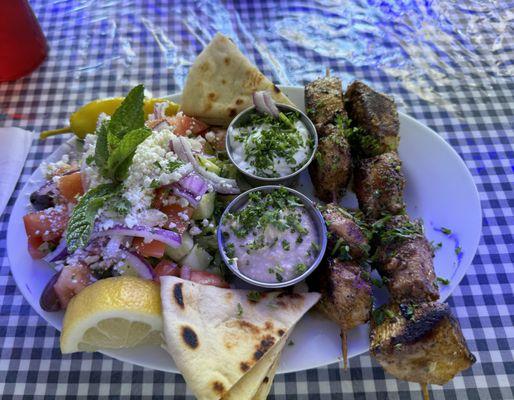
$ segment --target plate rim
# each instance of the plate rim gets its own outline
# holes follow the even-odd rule
[[[447,141],[431,128],[417,120],[409,115],[399,111],[400,119],[405,119],[425,131],[429,131],[432,136],[435,136],[442,146],[449,150],[465,172],[467,179],[472,183],[473,191],[473,201],[476,202],[479,213],[479,234],[473,244],[473,254],[468,265],[464,267],[459,268],[458,273],[453,276],[445,296],[439,300],[442,302],[446,301],[460,283],[473,263],[482,234],[483,224],[483,213],[478,190],[472,175],[466,164],[457,152]],[[34,311],[48,324],[60,332],[61,330],[34,306],[33,303],[39,303],[36,301],[28,300],[34,298],[30,290],[18,281],[20,277],[17,273],[13,272],[11,257],[8,244],[11,240],[11,228],[14,224],[12,216],[12,211],[21,199],[21,195],[25,192],[27,187],[31,182],[32,177],[40,167],[40,165],[33,170],[18,193],[16,200],[11,209],[6,235],[6,251],[9,264],[9,269],[18,289]],[[158,369],[151,363],[144,361],[134,360],[130,357],[122,355],[116,354],[116,350],[112,351],[108,350],[102,350],[98,352],[117,360],[146,368],[160,371],[181,374],[177,369]],[[335,363],[341,359],[337,353],[332,360],[319,363],[313,363],[308,369],[317,368]],[[301,90],[304,91],[305,86],[294,86],[278,85],[284,92]],[[280,365],[277,374],[303,371],[307,369],[296,369],[293,368],[285,369]],[[172,99],[182,95],[182,91],[162,97],[168,99]],[[58,146],[53,151],[44,161],[53,154],[61,147],[74,138],[73,135],[70,140],[65,141]],[[353,355],[354,356],[362,354],[370,350],[368,349]]]

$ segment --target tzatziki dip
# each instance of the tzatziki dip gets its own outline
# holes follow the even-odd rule
[[[267,283],[286,282],[304,273],[315,261],[319,253],[320,249],[318,244],[319,240],[314,220],[298,197],[283,187],[267,193],[262,191],[254,191],[249,193],[247,202],[237,211],[226,214],[222,224],[223,248],[229,262],[234,266],[244,275],[256,281]]]
[[[255,176],[266,178],[277,178],[289,175],[301,168],[309,159],[313,150],[313,140],[305,124],[301,121],[299,113],[293,111],[281,113],[278,118],[254,111],[245,122],[231,129],[229,136],[232,158],[240,169]]]

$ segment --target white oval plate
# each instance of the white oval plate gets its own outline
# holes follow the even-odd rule
[[[434,262],[437,275],[449,279],[451,284],[445,286],[441,285],[441,300],[445,300],[462,279],[475,254],[481,233],[481,209],[478,194],[470,173],[456,152],[439,136],[432,130],[406,115],[400,113],[400,142],[399,151],[407,181],[405,193],[405,199],[409,214],[424,219],[427,239],[443,243],[443,247],[437,251]],[[43,180],[41,168],[37,168],[21,192],[12,210],[7,237],[7,250],[13,276],[21,292],[37,313],[56,329],[61,330],[63,312],[49,313],[42,310],[39,305],[40,294],[53,272],[44,262],[32,260],[27,251],[26,238],[22,218],[27,211],[28,197],[32,191],[38,188]],[[294,372],[322,366],[336,362],[341,359],[341,346],[338,326],[316,313],[309,313],[298,324],[291,337],[294,346],[286,346],[277,373]],[[131,349],[102,352],[111,357],[145,367],[170,372],[178,372],[172,359],[164,350],[156,347],[143,347]],[[366,352],[369,348],[367,324],[348,332],[348,353],[350,357]],[[282,87],[284,92],[299,108],[304,109],[304,87]],[[300,178],[298,188],[312,198],[312,186],[307,171]],[[70,144],[63,144],[50,158],[55,160],[71,150]],[[350,192],[341,203],[354,208],[357,204],[354,194]],[[449,227],[455,233],[449,237],[438,231],[440,227]],[[455,253],[456,241],[463,250],[460,262]],[[180,102],[180,93],[169,97],[176,102]],[[376,293],[382,298],[383,293]]]

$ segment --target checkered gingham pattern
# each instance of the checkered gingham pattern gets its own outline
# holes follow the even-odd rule
[[[465,161],[479,190],[483,213],[483,235],[472,267],[448,301],[461,324],[477,363],[446,385],[430,387],[433,399],[514,399],[514,330],[513,326],[514,300],[514,231],[514,128],[514,42],[511,0],[489,1],[354,0],[350,1],[205,0],[168,2],[161,0],[33,0],[32,5],[47,36],[50,48],[49,58],[36,72],[16,82],[0,84],[0,123],[38,131],[64,125],[70,113],[91,99],[120,95],[141,81],[152,95],[166,95],[180,90],[192,60],[217,30],[231,36],[245,53],[274,81],[284,84],[301,84],[323,73],[327,66],[346,81],[358,78],[395,97],[401,109],[429,126],[447,140]],[[132,366],[94,352],[62,356],[59,350],[58,333],[36,314],[22,297],[12,278],[6,252],[6,230],[12,206],[29,175],[65,138],[58,137],[34,142],[18,185],[0,222],[0,391],[2,399],[29,397],[52,398],[99,396],[106,398],[157,398],[193,399],[181,376]],[[270,399],[421,399],[418,385],[398,381],[385,373],[367,354],[351,359],[347,372],[337,365],[276,376]]]

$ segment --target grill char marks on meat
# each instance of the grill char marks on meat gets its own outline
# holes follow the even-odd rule
[[[344,106],[342,84],[340,79],[335,77],[326,77],[315,80],[305,86],[305,97],[307,113],[315,125],[319,139],[317,152],[313,161],[310,165],[309,170],[317,197],[325,202],[336,201],[340,200],[346,188],[351,177],[352,161],[349,144],[345,134],[345,124],[347,116]]]
[[[375,317],[371,318],[370,343],[370,351],[385,370],[396,378],[419,383],[423,386],[427,384],[435,384],[442,385],[452,379],[455,375],[468,368],[475,362],[475,357],[470,352],[463,336],[458,322],[452,314],[448,305],[435,302],[430,302],[417,305],[411,305],[411,311],[407,316],[403,315],[399,307],[396,303],[386,306],[388,315],[381,321]],[[374,312],[374,316],[385,309],[382,308]]]
[[[345,105],[348,116],[352,123],[353,127],[359,128],[360,132],[352,139],[352,151],[364,158],[375,156],[386,152],[395,151],[399,143],[399,119],[396,105],[393,99],[386,95],[375,91],[360,81],[355,81],[349,85],[345,94],[346,101]]]
[[[411,301],[420,302],[437,300],[439,295],[433,263],[433,250],[424,235],[421,221],[417,220],[412,221],[407,215],[398,215],[400,216],[387,217],[374,224],[374,242],[376,250],[374,256],[378,270],[386,282],[387,287],[393,300],[399,302]]]
[[[403,191],[405,183],[405,178],[401,169],[401,160],[396,152],[389,152],[371,158],[359,160],[355,170],[353,187],[359,203],[359,207],[368,219],[375,220],[386,214],[399,214],[405,212],[405,204],[403,198]]]

